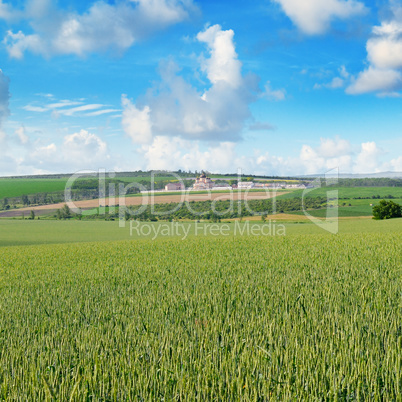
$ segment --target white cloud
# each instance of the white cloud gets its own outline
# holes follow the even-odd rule
[[[371,92],[376,92],[380,91],[383,92],[392,91],[401,87],[402,81],[402,76],[400,72],[395,70],[389,69],[378,69],[374,67],[370,66],[369,68],[360,73],[356,79],[352,81],[351,85],[345,90],[349,94],[361,94]]]
[[[285,100],[286,96],[286,91],[283,89],[279,89],[275,90],[271,88],[271,84],[269,80],[265,85],[265,90],[262,96],[267,98],[268,99],[276,101],[281,101]]]
[[[81,101],[62,100],[53,103],[40,105],[34,104],[29,104],[24,106],[23,109],[27,111],[32,112],[41,113],[51,111],[54,118],[58,118],[61,116],[67,116],[69,117],[78,115],[85,116],[100,116],[106,114],[118,112],[121,110],[119,109],[113,109],[109,108],[105,109],[106,105],[100,104],[85,104]]]
[[[10,57],[14,58],[19,59],[23,58],[24,52],[29,49],[32,52],[36,54],[47,54],[46,49],[39,35],[35,34],[29,35],[25,35],[21,30],[14,34],[10,29],[3,41],[5,45]]]
[[[336,168],[342,173],[371,173],[390,170],[401,171],[402,156],[392,159],[389,163],[381,160],[385,153],[375,142],[370,142],[352,145],[349,141],[339,137],[331,138],[321,138],[318,146],[314,147],[308,144],[302,145],[298,155],[294,157],[284,157],[280,155],[274,155],[262,149],[256,149],[252,155],[240,155],[236,149],[238,145],[233,142],[224,142],[210,143],[205,149],[200,141],[191,141],[176,137],[170,138],[163,136],[156,136],[151,144],[141,146],[140,153],[145,159],[145,169],[175,170],[179,169],[190,170],[206,170],[225,173],[235,171],[239,168],[246,172],[251,172],[255,174],[274,175],[322,174]]]
[[[123,111],[123,127],[126,132],[136,143],[150,143],[155,136],[179,136],[185,139],[194,139],[218,141],[237,141],[240,137],[245,121],[250,115],[249,104],[257,98],[253,91],[258,92],[258,86],[255,78],[251,76],[241,76],[241,65],[234,48],[232,31],[222,31],[221,26],[217,25],[208,28],[196,36],[198,40],[207,43],[210,57],[201,59],[201,68],[205,73],[210,82],[210,86],[199,91],[178,74],[178,67],[173,61],[163,62],[160,68],[161,82],[151,90],[135,105],[124,96],[122,101]]]
[[[343,64],[338,70],[339,76],[334,77],[329,83],[321,84],[317,84],[317,82],[314,86],[314,89],[328,88],[329,89],[337,89],[341,88],[345,86],[347,81],[350,76],[350,75]]]
[[[62,100],[62,101],[54,103],[47,105],[47,108],[50,109],[54,109],[66,107],[79,105],[83,103],[81,102],[65,100]]]
[[[48,111],[49,109],[46,107],[31,105],[27,105],[22,108],[27,111],[40,113]]]
[[[355,0],[271,0],[280,4],[285,13],[300,30],[309,35],[323,34],[328,30],[332,21],[336,19],[346,19],[364,14],[366,9],[363,3]]]
[[[135,143],[141,144],[148,143],[152,142],[152,130],[150,118],[150,110],[149,106],[145,106],[142,110],[138,109],[124,94],[122,100],[123,111],[122,120],[122,125],[125,132],[132,140]]]
[[[85,160],[89,162],[93,160],[98,160],[99,157],[106,157],[107,149],[106,143],[94,134],[92,134],[85,130],[81,130],[80,132],[65,136],[63,144],[63,151],[67,159],[79,160],[81,158],[85,158]]]
[[[22,126],[16,130],[15,129],[15,133],[17,137],[22,145],[26,145],[29,141],[29,137],[26,134],[26,132],[24,126]]]
[[[352,148],[350,142],[337,136],[333,139],[329,138],[320,138],[320,145],[318,148],[318,154],[325,158],[335,158],[351,154],[352,152]]]
[[[369,62],[377,67],[381,69],[397,69],[402,67],[402,21],[394,20],[390,22],[383,22],[381,26],[374,27],[373,32],[375,36],[369,39],[366,46]]]
[[[73,108],[67,109],[61,109],[56,112],[60,115],[68,116],[72,116],[78,113],[83,112],[99,109],[103,107],[105,105],[99,104],[89,104],[85,105],[79,106]]]
[[[11,57],[20,59],[28,51],[48,57],[57,54],[74,54],[83,57],[89,53],[113,49],[123,51],[131,47],[133,43],[151,34],[188,19],[197,9],[191,0],[122,0],[113,5],[107,3],[103,1],[97,1],[85,12],[81,14],[59,10],[48,0],[31,0],[23,13],[0,2],[0,17],[6,18],[10,12],[28,21],[33,29],[34,33],[26,35],[23,31],[14,32],[10,29],[3,41]]]
[[[170,170],[176,167],[186,170],[201,170],[224,171],[232,166],[235,160],[235,144],[231,142],[222,142],[211,145],[205,150],[200,149],[200,141],[191,141],[176,137],[171,138],[160,136],[156,136],[151,145],[143,145],[141,149],[147,162],[146,168],[157,170]]]
[[[378,92],[383,95],[387,93],[393,94],[402,88],[402,7],[395,2],[391,3],[392,18],[382,22],[380,26],[373,27],[373,35],[367,42],[366,46],[367,54],[368,68],[361,72],[351,83],[346,92],[350,94],[359,94],[371,92]]]
[[[241,63],[238,59],[233,40],[234,36],[233,30],[229,30],[223,31],[219,25],[214,25],[202,32],[198,33],[197,37],[198,41],[203,42],[207,44],[210,52],[210,58],[202,60],[201,67],[202,71],[206,73],[209,80],[212,84],[223,82],[228,84],[237,89],[241,84],[242,80],[241,73]]]
[[[0,19],[3,19],[9,22],[10,22],[19,18],[19,14],[21,13],[15,11],[10,4],[4,3],[3,0],[0,0]]]
[[[375,142],[367,142],[361,144],[361,149],[356,158],[354,169],[354,173],[370,173],[379,172],[383,169],[380,164],[379,157],[384,154],[383,150],[379,148]]]
[[[342,78],[338,77],[334,77],[332,81],[326,86],[331,89],[335,89],[342,88],[344,86],[345,82]]]
[[[83,169],[94,170],[109,167],[110,161],[110,157],[107,144],[100,137],[85,130],[80,130],[79,132],[64,136],[62,145],[57,145],[53,143],[46,145],[37,145],[24,159],[20,161],[21,169],[25,171],[28,167],[41,170],[45,172],[70,172]]]
[[[391,160],[390,162],[390,166],[387,170],[399,172],[402,172],[402,156],[398,156],[400,157]]]
[[[122,110],[118,109],[102,109],[104,110],[93,111],[95,112],[86,113],[85,116],[98,116],[111,113],[119,112]]]

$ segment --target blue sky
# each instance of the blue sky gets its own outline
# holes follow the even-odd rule
[[[86,1],[60,0],[0,0],[0,175],[54,173],[104,169],[121,171],[157,169],[207,170],[215,172],[234,172],[239,168],[250,173],[272,175],[289,175],[323,173],[336,167],[342,172],[365,173],[384,171],[402,171],[402,6],[399,1],[317,0],[263,0],[247,1],[144,0]]]

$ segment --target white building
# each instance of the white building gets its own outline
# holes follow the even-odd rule
[[[172,183],[168,183],[165,187],[165,191],[176,191],[185,190],[183,183],[179,182],[174,182]]]
[[[255,184],[252,182],[238,182],[238,189],[250,189],[255,187]]]

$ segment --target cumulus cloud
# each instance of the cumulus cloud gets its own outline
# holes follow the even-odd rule
[[[382,169],[380,164],[379,157],[385,153],[381,148],[379,148],[375,142],[367,142],[361,144],[361,148],[356,158],[354,170],[357,173],[367,173],[380,172]]]
[[[366,47],[369,66],[356,77],[347,89],[347,93],[352,94],[359,94],[371,92],[379,92],[383,95],[387,93],[393,94],[396,91],[402,89],[402,6],[393,1],[391,4],[392,18],[388,20],[383,21],[380,26],[375,26],[372,32],[372,36],[367,42]]]
[[[201,170],[199,169],[218,171],[224,171],[230,168],[235,160],[235,143],[231,142],[222,142],[211,145],[203,150],[199,141],[190,141],[178,137],[170,138],[157,135],[149,146],[142,146],[142,150],[147,164],[146,169],[163,170],[170,170],[174,167],[178,167],[185,170]]]
[[[198,41],[207,43],[210,54],[210,58],[202,60],[201,68],[206,73],[208,78],[212,84],[225,83],[236,88],[240,86],[242,81],[241,72],[241,63],[238,59],[233,40],[234,36],[233,30],[229,30],[223,31],[219,25],[214,25],[202,32],[198,33],[197,37]]]
[[[62,144],[58,145],[54,143],[43,145],[36,145],[30,152],[26,158],[22,160],[21,165],[26,167],[30,167],[44,171],[49,171],[58,172],[88,169],[89,170],[95,170],[101,168],[107,168],[110,162],[110,157],[107,144],[100,137],[85,130],[81,130],[78,132],[67,135],[63,138]]]
[[[170,26],[188,19],[197,9],[191,0],[122,0],[113,4],[102,1],[96,1],[85,13],[69,12],[56,8],[49,0],[31,0],[27,5],[24,11],[15,10],[8,4],[0,3],[0,18],[7,19],[10,14],[20,14],[20,18],[28,21],[34,32],[27,34],[21,31],[9,30],[3,42],[10,56],[14,58],[22,58],[26,50],[47,57],[57,54],[72,54],[83,56],[93,52],[104,51],[109,49],[123,51],[131,47],[133,43]]]
[[[381,92],[383,93],[392,92],[396,89],[400,89],[402,82],[402,76],[399,71],[390,69],[380,69],[370,66],[369,68],[358,74],[358,76],[347,89],[346,92],[353,95],[371,92]]]
[[[346,19],[364,14],[367,10],[362,2],[355,0],[302,0],[271,0],[281,5],[285,13],[300,30],[306,34],[310,35],[323,34],[328,30],[332,21],[336,19]]]
[[[319,146],[314,148],[309,145],[303,145],[299,157],[299,161],[294,165],[299,166],[299,170],[311,174],[323,173],[329,170],[336,168],[345,173],[374,173],[389,170],[386,163],[382,162],[381,158],[386,153],[374,142],[366,142],[354,147],[349,141],[336,136],[335,138],[321,138]]]
[[[399,172],[402,172],[402,156],[398,156],[400,157],[391,160],[390,162],[390,166],[387,170]]]
[[[161,82],[156,86],[148,91],[146,95],[135,104],[124,95],[122,99],[123,113],[122,125],[126,133],[136,143],[150,143],[155,136],[177,136],[186,139],[216,141],[236,141],[240,139],[245,120],[250,117],[249,104],[256,99],[256,94],[258,90],[258,82],[254,76],[242,76],[241,69],[242,65],[238,58],[233,40],[233,30],[224,30],[218,25],[214,25],[197,34],[197,40],[207,45],[209,56],[200,58],[200,69],[205,73],[210,85],[200,91],[179,75],[179,68],[172,60],[162,62],[160,68]]]
[[[94,134],[92,134],[85,130],[81,130],[80,132],[65,136],[63,144],[63,152],[66,158],[76,160],[83,158],[89,162],[93,160],[97,160],[101,157],[102,158],[106,157],[107,149],[106,143]]]
[[[401,171],[402,156],[393,159],[389,162],[383,162],[382,157],[386,154],[374,141],[360,144],[352,144],[347,140],[339,137],[329,138],[322,138],[317,146],[306,144],[302,145],[297,156],[291,157],[284,157],[280,155],[275,155],[268,151],[263,149],[254,150],[253,155],[245,155],[237,149],[240,145],[231,141],[211,143],[206,147],[199,141],[191,141],[176,137],[170,138],[163,136],[156,136],[150,145],[141,145],[140,152],[145,159],[145,168],[158,170],[197,170],[201,169],[224,173],[233,172],[239,167],[244,171],[267,175],[281,175],[322,174],[337,168],[344,173],[372,173],[390,170]]]
[[[318,152],[322,157],[327,158],[335,158],[351,154],[352,150],[351,145],[349,141],[336,136],[334,139],[328,138],[321,138],[320,142],[320,146],[318,148]]]
[[[349,141],[336,137],[334,139],[328,138],[321,138],[319,146],[315,148],[309,145],[303,145],[301,149],[298,161],[294,161],[294,164],[307,174],[313,174],[322,173],[335,168],[339,168],[344,171],[349,172],[352,170],[352,150]]]
[[[122,97],[123,114],[122,115],[122,125],[125,132],[132,140],[135,143],[141,144],[146,143],[150,143],[152,140],[152,130],[150,118],[150,110],[149,106],[144,106],[144,108],[140,110],[124,95]]]

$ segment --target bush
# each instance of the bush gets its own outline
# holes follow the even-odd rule
[[[373,207],[373,219],[388,219],[402,217],[402,207],[398,204],[392,201],[389,201],[381,200],[379,204]]]

